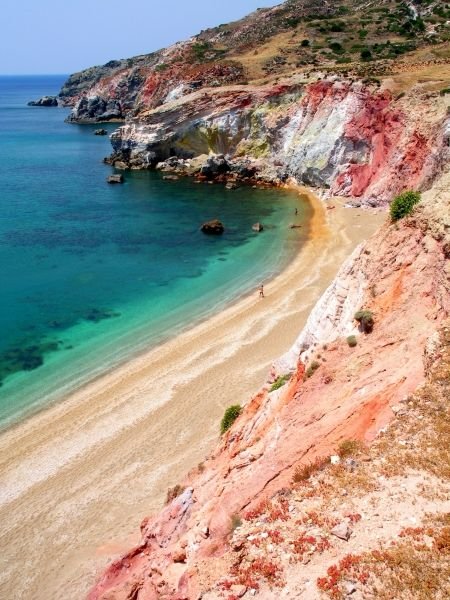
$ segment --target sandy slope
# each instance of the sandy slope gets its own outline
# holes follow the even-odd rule
[[[141,517],[160,507],[167,488],[203,458],[217,440],[218,424],[226,405],[247,401],[263,382],[271,361],[288,349],[304,324],[311,308],[334,276],[343,260],[360,241],[372,233],[384,217],[342,207],[339,203],[325,215],[321,205],[313,199],[316,208],[311,239],[293,263],[266,288],[267,297],[260,301],[255,294],[166,344],[135,359],[85,387],[60,404],[0,436],[0,597],[9,599],[80,599],[92,584],[96,571],[128,547],[136,534]]]

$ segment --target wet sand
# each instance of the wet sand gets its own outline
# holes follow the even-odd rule
[[[257,292],[161,346],[132,360],[85,386],[64,401],[0,435],[0,597],[10,600],[81,600],[95,579],[96,574],[139,539],[139,525],[143,517],[161,507],[168,487],[177,483],[186,471],[198,464],[213,447],[218,438],[218,427],[225,408],[231,404],[246,402],[265,381],[271,362],[287,350],[298,335],[312,307],[333,278],[344,260],[361,240],[366,239],[384,219],[383,215],[345,208],[340,201],[333,202],[335,209],[325,210],[322,203],[311,197],[314,209],[309,240],[286,270],[265,286],[266,298],[260,299]]]

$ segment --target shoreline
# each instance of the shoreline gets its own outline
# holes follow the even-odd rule
[[[336,208],[327,211],[319,200],[304,188],[295,188],[307,196],[313,208],[308,239],[298,254],[281,273],[265,284],[266,298],[261,300],[254,294],[246,296],[172,339],[136,357],[90,382],[61,402],[38,413],[0,433],[1,466],[4,482],[0,490],[0,511],[3,554],[0,586],[9,598],[81,598],[92,584],[96,573],[138,538],[140,519],[160,507],[165,491],[209,452],[218,438],[218,424],[225,408],[231,404],[247,402],[265,381],[270,364],[288,349],[297,336],[311,309],[353,248],[372,233],[384,218],[358,209],[345,209],[342,201],[333,202]],[[25,579],[20,559],[27,555],[27,573]]]
[[[171,327],[169,334],[158,335],[156,341],[152,338],[144,343],[141,342],[129,352],[106,366],[102,365],[94,369],[91,374],[78,381],[65,381],[59,393],[52,389],[40,402],[36,402],[24,407],[18,412],[0,420],[0,437],[10,431],[25,424],[28,420],[37,418],[39,414],[44,413],[65,402],[98,380],[142,358],[146,359],[149,354],[199,326],[247,299],[253,297],[258,284],[256,280],[251,288],[247,285],[245,289],[231,295],[224,300],[217,300],[214,305],[194,314],[190,323],[185,320]],[[307,197],[306,203],[311,213],[301,225],[301,236],[296,241],[296,250],[291,250],[289,258],[284,257],[272,270],[269,274],[263,276],[264,285],[273,281],[281,275],[295,261],[305,244],[309,241],[312,216],[314,212],[308,190],[301,188],[300,195]],[[297,186],[282,185],[262,186],[268,189],[294,192],[298,193]],[[193,179],[189,176],[184,177],[188,179]]]

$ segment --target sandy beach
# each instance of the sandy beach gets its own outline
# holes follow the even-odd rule
[[[60,403],[0,435],[0,597],[9,600],[81,600],[100,570],[139,539],[139,525],[143,517],[161,507],[168,487],[177,483],[186,471],[200,463],[217,441],[219,424],[225,408],[231,404],[246,402],[265,381],[271,362],[287,350],[298,335],[313,305],[332,280],[343,261],[360,241],[367,238],[385,218],[383,214],[345,208],[342,201],[333,202],[334,210],[325,210],[323,204],[311,196],[314,209],[310,238],[293,262],[265,287],[266,298],[259,300],[257,292],[161,346],[134,359],[87,385]]]

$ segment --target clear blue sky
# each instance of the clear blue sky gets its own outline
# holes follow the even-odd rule
[[[0,36],[0,74],[27,74],[70,73],[117,58],[123,58],[152,51],[189,37],[204,29],[237,19],[258,8],[279,5],[280,0],[74,0],[2,0],[1,5],[2,30]]]

